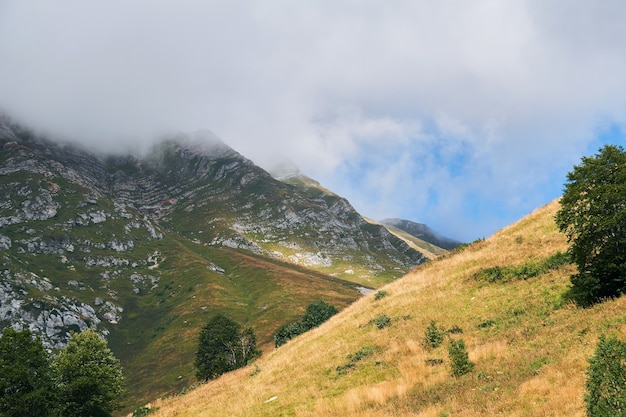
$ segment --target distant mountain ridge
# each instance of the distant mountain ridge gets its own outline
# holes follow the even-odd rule
[[[418,223],[408,220],[393,218],[380,220],[379,223],[381,224],[395,227],[408,233],[411,235],[444,249],[451,250],[457,247],[463,243],[454,239],[442,236],[437,233],[425,224]]]

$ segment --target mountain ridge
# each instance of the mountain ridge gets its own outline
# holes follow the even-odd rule
[[[418,223],[408,220],[396,218],[387,218],[379,221],[380,224],[397,228],[413,236],[444,249],[448,250],[452,250],[464,243],[454,239],[443,236],[436,232],[427,225],[426,224]]]
[[[174,392],[193,383],[194,337],[210,314],[222,312],[257,330],[261,347],[271,348],[273,333],[284,323],[296,320],[308,303],[322,298],[342,308],[360,297],[359,287],[375,288],[392,281],[426,260],[424,256],[381,226],[368,224],[346,200],[324,189],[283,183],[208,133],[168,137],[144,155],[95,154],[73,144],[53,142],[3,118],[0,123],[0,326],[29,327],[51,351],[63,347],[71,332],[92,327],[105,336],[130,376],[132,403]]]

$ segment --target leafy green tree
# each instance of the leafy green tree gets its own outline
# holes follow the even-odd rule
[[[306,330],[303,326],[301,322],[291,322],[286,324],[281,327],[275,335],[274,338],[275,347],[278,347],[284,344],[288,341],[305,332]]]
[[[330,304],[322,300],[322,301],[315,302],[308,305],[303,318],[302,323],[303,327],[309,330],[318,326],[329,319],[329,318],[338,313],[337,308]]]
[[[589,359],[590,366],[587,373],[586,391],[585,398],[587,417],[602,417],[609,416],[622,417],[626,416],[626,343],[621,341],[614,337],[607,338],[603,335],[600,339],[593,357]]]
[[[34,338],[30,330],[17,331],[9,327],[4,329],[0,342],[0,416],[4,417],[51,416],[55,415],[56,400],[54,394],[53,383],[48,355],[38,337]]]
[[[330,304],[324,301],[319,301],[309,304],[301,321],[288,323],[282,326],[274,336],[275,347],[279,347],[288,341],[305,332],[320,325],[338,312],[337,308]]]
[[[261,356],[262,352],[258,348],[256,344],[256,334],[253,328],[249,327],[241,332],[237,340],[238,342],[238,363],[240,366],[244,366],[248,364],[252,361]]]
[[[202,329],[199,335],[198,346],[195,363],[197,378],[202,381],[216,378],[225,373],[244,366],[259,356],[261,352],[256,345],[256,336],[252,328],[246,329],[242,332],[238,323],[223,314],[218,314],[211,318]]]
[[[621,146],[605,145],[595,156],[582,158],[582,163],[576,167],[568,174],[560,209],[556,216],[556,222],[560,230],[565,233],[571,245],[569,251],[578,270],[571,278],[571,296],[580,306],[588,306],[604,299],[618,296],[626,290],[626,153]]]
[[[108,347],[106,341],[99,336],[96,332],[90,329],[80,333],[73,333],[66,347],[59,352],[53,363],[53,368],[60,402],[61,414],[65,417],[109,417],[119,406],[120,396],[123,392],[124,379],[119,361]]]

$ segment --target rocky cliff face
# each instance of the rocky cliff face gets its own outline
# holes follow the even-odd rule
[[[160,250],[171,235],[193,242],[199,247],[226,247],[311,268],[362,285],[376,286],[402,274],[424,261],[424,257],[383,228],[365,222],[346,200],[320,188],[289,184],[277,180],[208,133],[166,139],[144,157],[128,155],[96,155],[75,146],[50,142],[5,119],[0,119],[0,326],[28,327],[41,336],[48,347],[57,348],[65,345],[70,331],[93,327],[105,334],[124,318],[127,306],[137,302],[133,297],[157,291],[164,273],[159,266],[164,257]]]

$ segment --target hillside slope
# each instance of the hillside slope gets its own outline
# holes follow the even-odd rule
[[[584,374],[600,333],[615,332],[625,337],[626,329],[623,312],[626,307],[626,297],[582,310],[563,300],[573,268],[569,263],[550,269],[537,269],[560,251],[566,251],[566,241],[554,226],[553,217],[559,206],[555,201],[487,239],[458,250],[447,256],[421,266],[406,276],[384,287],[388,295],[378,299],[373,295],[362,298],[320,327],[263,356],[254,365],[223,376],[183,396],[159,401],[151,405],[156,411],[153,416],[429,416],[583,416]],[[452,377],[446,345],[431,350],[423,344],[426,328],[433,320],[441,327],[454,330],[448,337],[464,340],[475,371],[460,377]],[[391,324],[378,329],[383,314],[391,318]]]

